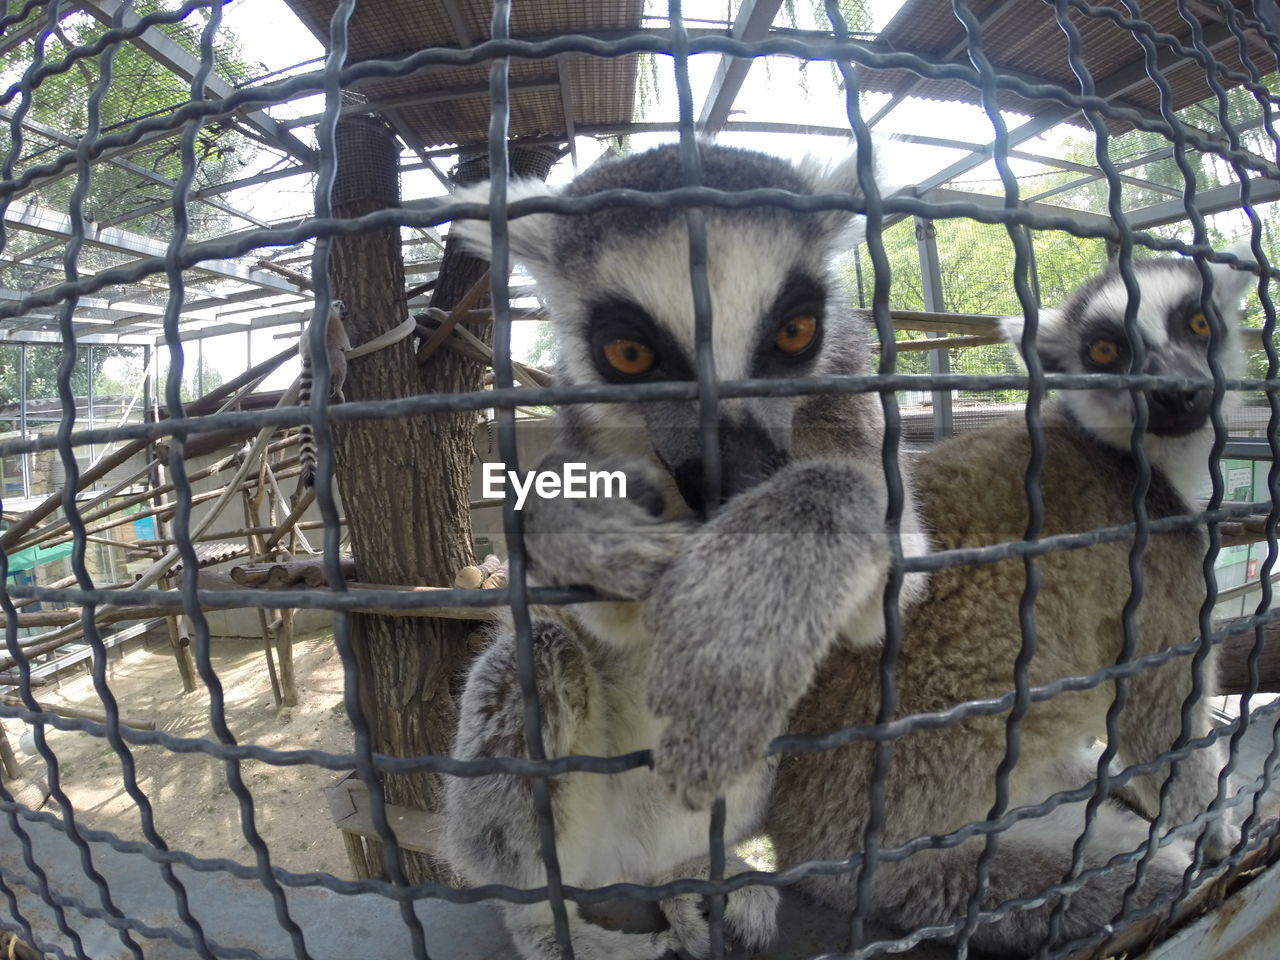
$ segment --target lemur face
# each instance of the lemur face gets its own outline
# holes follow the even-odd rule
[[[629,207],[578,216],[535,215],[510,221],[512,251],[537,281],[557,329],[558,380],[575,384],[620,384],[696,380],[695,315],[688,228],[684,210]],[[834,288],[828,265],[853,215],[840,211],[799,213],[758,205],[740,210],[703,208],[707,240],[707,277],[716,381],[858,372],[861,362],[853,322]],[[670,474],[686,503],[697,511],[707,507],[697,401],[586,405],[573,413],[602,448],[648,457]],[[722,471],[718,496],[722,501],[750,487],[788,461],[798,397],[753,397],[720,401],[718,432]],[[703,144],[701,148],[703,184],[724,191],[775,189],[800,194],[853,193],[857,181],[851,162],[831,171],[799,166],[756,152]],[[670,145],[595,166],[569,185],[565,194],[574,198],[617,188],[657,193],[681,187],[685,181],[678,148]],[[455,225],[473,249],[487,253],[488,224],[462,220]],[[514,187],[511,197],[549,191],[542,183]],[[487,187],[465,196],[485,201]]]
[[[1145,353],[1141,373],[1186,378],[1210,378],[1209,348],[1213,319],[1201,309],[1201,276],[1191,260],[1158,259],[1133,262],[1140,297],[1135,320]],[[1134,349],[1123,327],[1128,294],[1114,266],[1076,291],[1061,306],[1041,312],[1036,349],[1046,373],[1129,373]],[[1125,446],[1135,418],[1135,405],[1129,390],[1092,389],[1063,391],[1063,402],[1079,425]],[[1149,433],[1162,437],[1180,437],[1208,429],[1213,397],[1210,390],[1159,389],[1146,391]],[[1244,359],[1237,326],[1240,298],[1256,277],[1251,273],[1213,265],[1213,301],[1220,319],[1217,356],[1225,377],[1235,377],[1241,374]],[[1006,320],[1005,333],[1016,346],[1021,339],[1021,317]]]

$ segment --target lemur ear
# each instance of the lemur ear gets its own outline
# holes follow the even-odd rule
[[[1250,270],[1240,270],[1224,263],[1211,263],[1209,266],[1213,276],[1214,284],[1213,290],[1214,298],[1227,319],[1233,320],[1239,315],[1240,299],[1258,283],[1258,274]],[[1254,256],[1249,241],[1241,241],[1226,251],[1244,262],[1254,262]]]
[[[832,194],[862,196],[863,192],[858,176],[856,152],[850,152],[847,156],[833,163],[826,163],[813,156],[806,157],[799,163],[799,172],[808,183],[814,195]],[[830,242],[834,244],[838,241],[841,247],[855,245],[861,238],[864,222],[861,217],[847,210],[827,210],[817,215]]]
[[[554,224],[554,214],[536,213],[509,219],[508,224],[511,259],[532,268],[550,259]],[[467,251],[487,260],[492,258],[492,240],[489,220],[457,219],[451,224],[450,234],[459,237]],[[554,195],[556,190],[542,181],[534,179],[510,180],[507,190],[507,204],[528,198]],[[459,188],[453,195],[453,200],[488,205],[490,198],[490,181]]]
[[[999,317],[997,321],[1002,337],[1011,345],[1023,356],[1022,341],[1025,328],[1025,318],[1022,314]],[[1038,313],[1037,336],[1037,343],[1051,329],[1057,325],[1061,318],[1059,310],[1053,308],[1042,308]]]

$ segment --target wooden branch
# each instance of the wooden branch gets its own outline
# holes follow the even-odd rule
[[[166,504],[114,519],[100,522],[86,531],[90,533],[99,533],[105,530],[151,516],[156,516],[161,519],[170,519],[176,513],[177,505],[171,502]],[[225,486],[214,490],[192,496],[190,501],[193,506],[223,496],[229,488]],[[69,533],[59,535],[50,541],[36,541],[47,547],[69,542],[74,538]],[[236,485],[233,490],[238,491],[257,484],[255,478]],[[297,475],[297,470],[284,471],[280,476],[287,477]]]
[[[105,713],[57,704],[36,702],[40,711],[64,717],[85,719],[100,723],[106,723],[107,719]],[[145,730],[155,730],[155,721],[126,719],[122,715],[119,719],[120,725]],[[0,695],[0,703],[10,706],[26,708],[26,704],[20,698],[9,695]]]
[[[418,349],[417,358],[419,364],[424,363],[450,335],[455,327],[465,318],[468,313],[488,292],[490,284],[490,271],[486,270],[466,292],[439,327]]]
[[[553,383],[551,375],[541,368],[512,360],[513,370],[519,370],[535,384],[539,387],[551,387]],[[484,381],[485,385],[493,385],[495,381],[495,375],[491,371],[485,375]]]
[[[323,558],[277,562],[253,562],[234,566],[230,572],[231,579],[243,586],[264,585],[271,589],[281,589],[301,583],[311,587],[325,586],[326,578]],[[355,561],[351,558],[341,558],[340,562],[344,579],[355,577]]]
[[[273,272],[289,280],[303,289],[309,291],[314,291],[314,283],[310,278],[299,272],[264,259],[258,259],[256,267]]]
[[[896,349],[901,352],[924,351],[957,348],[962,348],[1006,343],[1001,338],[982,336],[946,336],[940,337],[912,340],[901,340],[895,341]],[[879,344],[873,344],[873,349],[879,349]]]
[[[78,580],[78,576],[74,573],[48,584],[43,584],[39,585],[52,589],[59,589],[74,585]],[[13,607],[20,608],[38,602],[35,598],[13,599]]]
[[[413,609],[404,609],[388,607],[363,607],[355,608],[355,612],[388,616],[431,617],[450,619],[479,620],[494,620],[500,615],[501,607],[454,607],[436,606]],[[348,584],[351,589],[372,589],[415,593],[436,591],[451,588],[424,586],[417,587],[366,583],[353,581]]]
[[[297,353],[295,349],[290,348],[259,364],[225,384],[215,388],[201,398],[186,406],[187,415],[202,415],[216,410],[219,403],[245,385],[271,372]],[[63,491],[58,489],[0,534],[0,550],[13,551],[15,544],[38,524],[61,506]],[[77,490],[85,490],[152,444],[152,438],[142,438],[128,443],[83,472],[80,477]]]
[[[284,520],[270,534],[263,545],[263,552],[270,551],[298,522],[300,518],[315,499],[316,494],[313,488],[308,488],[304,494],[293,507]]]
[[[186,461],[190,461],[219,451],[230,446],[238,448],[253,438],[256,432],[253,428],[214,431],[191,435],[184,447]],[[299,442],[298,434],[293,433],[271,444],[268,450],[274,452]],[[169,444],[165,441],[157,441],[156,448],[157,456],[167,462],[169,451]]]

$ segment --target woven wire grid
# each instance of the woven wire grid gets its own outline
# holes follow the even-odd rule
[[[776,37],[750,43],[686,31],[679,0],[669,4],[670,29],[610,39],[571,35],[534,42],[509,38],[510,0],[494,3],[490,39],[462,51],[434,47],[399,58],[347,63],[348,27],[356,0],[337,5],[323,69],[213,99],[205,91],[222,4],[207,0],[127,22],[125,5],[100,42],[70,51],[59,65],[44,62],[59,4],[33,2],[0,17],[3,29],[46,12],[29,67],[7,96],[20,99],[10,122],[11,148],[0,171],[0,216],[37,177],[75,169],[63,283],[0,307],[0,318],[42,307],[57,307],[64,359],[57,380],[63,414],[56,433],[4,444],[4,455],[56,450],[67,475],[61,504],[74,537],[75,588],[8,587],[0,596],[7,619],[5,649],[17,664],[24,707],[0,706],[0,716],[30,722],[63,817],[25,809],[0,784],[0,809],[21,845],[27,875],[0,865],[0,893],[9,907],[0,924],[58,957],[86,955],[68,913],[100,918],[116,929],[125,951],[141,958],[143,940],[164,938],[206,957],[262,957],[257,950],[215,942],[192,914],[176,866],[255,881],[267,892],[296,959],[311,956],[303,931],[291,915],[284,888],[320,888],[340,894],[376,893],[398,903],[417,959],[429,956],[417,900],[550,902],[562,948],[570,956],[567,903],[596,903],[621,895],[652,901],[687,891],[710,896],[713,956],[723,954],[723,895],[749,884],[789,885],[808,873],[853,873],[865,904],[877,865],[984,836],[980,878],[1003,830],[1069,802],[1087,800],[1090,819],[1111,788],[1223,738],[1231,748],[1213,812],[1244,805],[1256,821],[1279,741],[1260,781],[1228,796],[1226,782],[1247,727],[1267,710],[1251,710],[1246,695],[1240,718],[1197,740],[1188,733],[1191,702],[1203,694],[1203,664],[1211,648],[1237,633],[1252,632],[1252,690],[1267,624],[1273,621],[1270,578],[1277,550],[1277,355],[1270,337],[1276,321],[1260,221],[1250,206],[1249,176],[1278,177],[1246,149],[1225,111],[1226,95],[1187,1],[1177,0],[1218,101],[1227,148],[1219,149],[1178,120],[1165,87],[1159,120],[1099,98],[1080,53],[1079,20],[1120,16],[1144,50],[1149,77],[1161,86],[1157,45],[1132,0],[1119,12],[1074,0],[1049,2],[1070,47],[1079,91],[1032,83],[994,68],[983,51],[981,22],[963,0],[954,3],[972,67],[870,49],[849,38],[837,2],[826,3],[833,36],[820,42]],[[884,602],[887,629],[881,672],[883,697],[876,723],[820,735],[779,737],[771,752],[823,750],[861,741],[875,744],[871,811],[862,852],[852,858],[724,878],[724,801],[718,799],[709,821],[710,879],[578,889],[562,882],[545,778],[566,772],[617,773],[650,763],[646,752],[616,757],[544,757],[532,657],[529,605],[590,601],[590,590],[529,587],[519,514],[509,493],[503,513],[510,557],[510,587],[505,591],[449,589],[413,595],[346,585],[340,569],[331,423],[496,408],[501,458],[517,470],[515,407],[680,398],[699,402],[706,482],[719,489],[716,403],[720,398],[875,391],[882,397],[886,424],[882,461],[890,494],[887,524],[895,532],[905,503],[897,458],[902,429],[894,390],[1026,391],[1026,423],[1037,443],[1025,477],[1030,519],[1023,540],[918,557],[895,553]],[[511,605],[519,644],[528,758],[393,757],[376,751],[352,681],[345,704],[354,729],[354,751],[280,750],[237,743],[229,728],[202,603],[215,598],[189,576],[175,595],[96,587],[85,564],[87,529],[75,497],[78,446],[120,440],[171,437],[169,465],[176,488],[175,539],[187,570],[197,569],[183,447],[193,436],[230,428],[262,430],[304,424],[315,430],[319,451],[316,490],[325,525],[324,560],[329,591],[277,590],[217,591],[217,597],[250,607],[324,608],[334,611],[334,638],[348,678],[357,677],[350,611],[360,608]],[[314,237],[315,318],[328,306],[330,240],[380,225],[437,225],[460,215],[487,217],[493,234],[494,390],[328,406],[329,371],[321,323],[310,326],[315,385],[312,406],[188,417],[182,402],[183,350],[178,327],[186,267]],[[1131,263],[1136,247],[1192,255],[1208,282],[1207,262],[1238,262],[1212,250],[1192,190],[1183,195],[1191,240],[1132,230],[1120,206],[1120,176],[1108,154],[1109,123],[1116,120],[1165,137],[1187,178],[1186,151],[1199,148],[1217,154],[1238,179],[1260,278],[1267,361],[1264,377],[1226,380],[1211,341],[1211,378],[1046,375],[1033,357],[1038,301],[1032,278],[1034,231],[1060,231],[1117,245],[1122,279],[1136,290]],[[510,356],[507,219],[537,210],[573,214],[610,206],[673,207],[685,210],[696,315],[696,383],[515,389]],[[797,210],[854,209],[866,216],[870,310],[883,348],[876,374],[729,383],[715,378],[703,208],[763,205]],[[653,196],[622,190],[576,199],[506,200],[509,57],[544,58],[569,51],[608,58],[644,51],[670,57],[675,70],[684,187]],[[688,61],[699,51],[746,57],[780,54],[835,61],[844,81],[864,197],[803,197],[771,190],[728,193],[702,187]],[[334,218],[331,204],[340,91],[361,78],[407,76],[426,66],[488,65],[490,92],[491,201]],[[899,215],[928,217],[950,228],[1004,230],[1012,253],[1011,308],[1025,313],[1029,372],[900,373],[889,309],[891,278],[885,253],[886,220]],[[905,572],[1021,558],[1028,583],[1018,606],[1023,639],[1010,694],[929,714],[895,716],[894,668],[903,644],[896,597]],[[416,771],[473,777],[499,773],[532,778],[548,882],[536,890],[406,883],[378,775]],[[979,91],[992,125],[1005,206],[881,195],[872,176],[870,130],[860,111],[856,67],[906,67],[925,77],[959,80]],[[314,219],[195,243],[188,230],[195,138],[209,117],[323,92]],[[1011,807],[1007,781],[1019,758],[1019,721],[1031,704],[1071,691],[1114,683],[1115,699],[1107,718],[1110,745],[1131,676],[1184,657],[1197,678],[1174,749],[1156,760],[1113,773],[1109,745],[1092,783],[1024,807]],[[1160,386],[1262,391],[1270,408],[1268,500],[1226,505],[1216,464],[1228,432],[1215,410],[1214,494],[1203,512],[1151,520],[1144,504],[1151,473],[1142,442],[1146,390]],[[1131,452],[1142,469],[1133,497],[1133,524],[1044,538],[1037,479],[1043,463],[1039,405],[1048,390],[1064,387],[1130,389],[1139,415]],[[78,298],[110,286],[162,275],[170,286],[163,331],[172,359],[166,380],[167,421],[78,430],[72,378],[79,353],[72,317]],[[281,869],[256,829],[254,801],[239,769],[246,760],[357,772],[370,789],[374,827],[385,844],[388,880],[348,880]],[[883,846],[884,782],[895,740],[907,733],[1007,713],[1005,754],[988,820],[893,847]],[[1038,556],[1109,541],[1129,542],[1133,589],[1124,616],[1125,647],[1114,666],[1034,687],[1026,669],[1036,648],[1034,607]],[[93,615],[99,606],[158,604],[187,615],[194,626],[196,663],[209,695],[213,738],[191,738],[124,726],[105,673],[106,647]],[[174,185],[167,253],[81,276],[79,255],[88,228],[82,205],[97,155],[161,129],[181,133],[182,173]],[[1114,226],[1108,229],[1022,209],[997,95],[1006,89],[1082,110],[1093,130]],[[137,782],[132,750],[148,745],[221,760],[254,858],[251,866],[169,849],[152,823],[150,801]],[[113,53],[148,26],[198,10],[207,11],[189,102],[174,114],[148,118],[119,133],[103,133],[95,107],[107,90]],[[1211,537],[1199,638],[1153,655],[1134,656],[1135,613],[1143,592],[1141,560],[1151,533],[1206,525]],[[40,711],[32,692],[30,659],[18,642],[15,598],[79,603],[105,723]],[[45,739],[45,727],[101,736],[117,755],[126,792],[139,808],[146,843],[82,826],[59,782],[57,757]],[[76,150],[17,172],[31,92],[55,69],[100,56],[86,130]],[[1215,632],[1210,616],[1218,592],[1211,568],[1221,521],[1266,509],[1267,554],[1255,616]],[[153,928],[121,911],[91,855],[91,840],[160,864],[181,925]],[[962,953],[979,923],[1078,889],[1091,873],[1082,867],[1083,835],[1061,884],[986,910],[975,893],[966,915],[947,928],[918,929],[896,940],[874,940],[861,910],[850,917],[850,952],[875,957],[940,935],[957,937]],[[95,903],[51,890],[25,824],[53,825],[73,841],[95,890]],[[1261,14],[1214,0],[1235,35],[1272,144],[1280,148],[1263,79],[1270,70],[1249,54],[1246,37],[1261,35],[1279,60],[1280,40]],[[41,942],[19,908],[14,885],[30,886],[49,907],[69,947]],[[1233,868],[1250,852],[1243,835],[1230,857],[1204,872],[1189,871],[1175,902],[1125,912],[1125,919],[1174,908],[1198,885]],[[1200,820],[1165,830],[1163,806],[1144,849],[1115,857],[1112,865],[1137,861],[1139,876],[1159,845],[1195,832]],[[1124,318],[1131,342],[1140,345],[1132,300]],[[1041,954],[1059,957],[1088,944],[1075,942]],[[1214,313],[1207,281],[1202,306]]]

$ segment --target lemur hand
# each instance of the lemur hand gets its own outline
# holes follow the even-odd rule
[[[689,521],[661,518],[665,503],[656,469],[635,459],[613,455],[602,457],[588,465],[591,471],[619,471],[626,476],[626,496],[542,499],[531,497],[526,508],[526,544],[530,555],[531,569],[540,583],[551,586],[586,585],[620,598],[642,600],[679,550],[693,526]],[[547,458],[539,467],[546,470],[554,458]]]
[[[806,461],[782,468],[763,483],[729,501],[714,518],[685,537],[679,553],[662,574],[644,606],[646,621],[655,634],[654,666],[647,698],[651,709],[669,721],[655,750],[655,773],[691,808],[704,808],[738,778],[764,762],[768,742],[784,731],[787,715],[808,686],[825,653],[841,633],[856,641],[875,643],[884,628],[879,606],[890,556],[883,527],[885,497],[881,486],[848,461]]]

